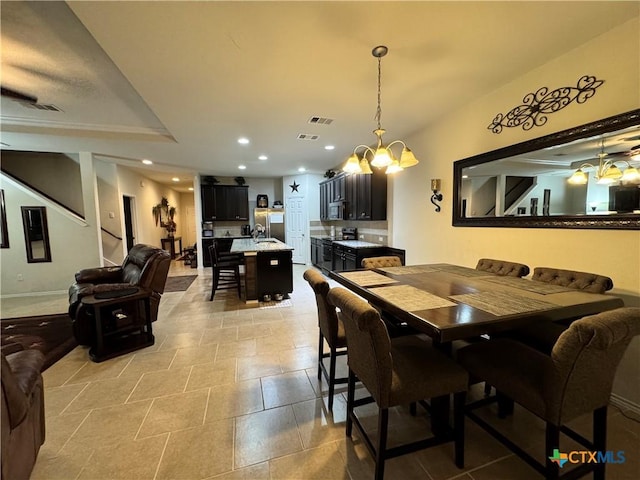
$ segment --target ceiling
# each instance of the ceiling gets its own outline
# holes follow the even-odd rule
[[[443,115],[638,15],[639,2],[354,2],[346,1],[324,2],[146,2],[2,2],[1,16],[2,86],[37,97],[39,105],[52,105],[61,111],[42,110],[2,97],[0,120],[2,149],[72,153],[91,151],[99,158],[142,170],[146,176],[180,190],[187,188],[196,173],[218,176],[275,177],[295,174],[301,166],[317,174],[342,163],[358,143],[374,144],[377,62],[370,52],[375,45],[386,44],[390,51],[382,61],[382,126],[387,129],[386,141],[407,137]],[[329,118],[332,123],[308,123],[312,117]],[[317,135],[317,140],[299,140],[298,134]],[[251,139],[248,145],[237,144],[239,136]],[[141,159],[153,160],[153,166],[142,166]],[[177,184],[170,181],[174,175],[182,180]]]

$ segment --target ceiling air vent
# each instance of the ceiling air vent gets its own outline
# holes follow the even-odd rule
[[[316,116],[314,116],[310,118],[308,123],[312,124],[329,125],[333,122],[333,119],[322,117]]]
[[[50,104],[28,103],[22,103],[22,105],[28,108],[31,108],[41,110],[53,111],[58,112],[63,111],[54,105]]]
[[[304,140],[316,141],[319,137],[319,135],[311,134],[306,134],[300,133],[302,134],[298,134],[297,139]]]

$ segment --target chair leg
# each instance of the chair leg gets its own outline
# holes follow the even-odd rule
[[[355,394],[355,389],[356,377],[353,371],[349,368],[348,378],[347,401],[346,424],[346,428],[345,432],[347,437],[351,437],[352,431],[353,421],[352,417],[354,408]]]
[[[607,406],[594,410],[593,415],[593,442],[595,451],[606,452],[607,419]],[[605,461],[600,463],[596,464],[593,475],[593,480],[605,480],[605,469],[606,465]]]
[[[329,392],[328,407],[329,411],[332,411],[334,391],[335,389],[335,381],[336,359],[336,351],[335,347],[331,347],[330,352],[330,359],[329,382]]]
[[[554,480],[559,478],[559,465],[551,460],[550,457],[554,456],[554,450],[559,450],[560,436],[560,427],[547,422],[546,424],[545,437],[546,472],[545,477],[546,480]]]
[[[464,468],[464,438],[465,434],[464,421],[464,409],[466,397],[466,392],[459,392],[454,394],[454,433],[455,463],[458,468]]]
[[[449,403],[450,399],[449,395],[444,395],[442,396],[431,398],[431,429],[434,436],[439,437],[446,435],[449,427]]]
[[[241,284],[239,268],[237,265],[234,272],[235,274],[236,284],[237,282],[238,297],[241,298]]]
[[[321,330],[319,332],[318,363],[318,380],[322,380],[322,366],[323,358],[324,342],[324,338]]]
[[[386,452],[386,447],[388,428],[388,409],[384,408],[379,408],[378,417],[378,444],[376,449],[375,468],[375,480],[383,480],[384,474],[384,468]]]
[[[514,410],[514,401],[500,392],[496,390],[496,396],[498,404],[498,417],[502,419],[506,418],[508,416],[513,414]]]
[[[210,301],[213,301],[216,289],[217,289],[217,282],[218,284],[217,278],[219,273],[215,267],[214,267],[212,271],[212,288],[210,297]]]

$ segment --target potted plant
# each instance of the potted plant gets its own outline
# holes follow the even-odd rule
[[[168,237],[173,237],[177,226],[174,220],[176,208],[170,205],[166,197],[162,197],[161,202],[152,207],[152,213],[157,227],[159,223],[160,226],[166,229]],[[166,219],[166,221],[163,220],[163,214]]]

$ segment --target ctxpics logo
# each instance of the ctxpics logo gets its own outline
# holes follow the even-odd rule
[[[625,462],[625,451],[620,451],[616,452],[610,451],[600,452],[602,451],[572,451],[568,453],[561,453],[558,448],[553,450],[553,455],[548,458],[553,462],[557,463],[561,469],[567,462],[574,464],[581,463],[611,463],[616,464]]]

